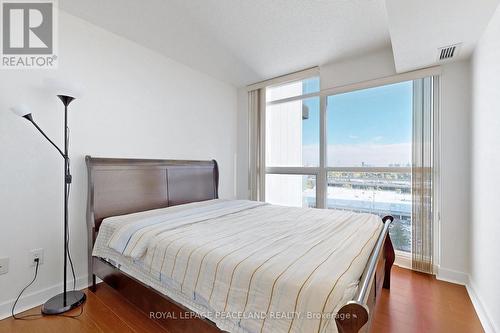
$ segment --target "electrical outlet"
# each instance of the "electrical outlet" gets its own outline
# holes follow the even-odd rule
[[[43,264],[44,260],[44,250],[41,248],[37,248],[39,249],[33,249],[30,251],[31,265],[31,266],[35,266],[36,264],[35,258],[36,260],[38,257],[39,263],[38,263],[39,265]]]
[[[6,258],[0,258],[0,275],[8,273],[9,267],[9,258],[5,257]]]

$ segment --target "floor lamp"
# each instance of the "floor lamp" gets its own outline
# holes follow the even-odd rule
[[[64,105],[64,152],[51,140],[35,122],[32,115],[26,106],[13,107],[12,110],[15,114],[24,118],[33,124],[38,131],[55,147],[62,157],[64,162],[64,251],[63,292],[51,298],[43,304],[41,310],[43,314],[52,315],[63,313],[79,306],[85,302],[86,296],[82,291],[76,290],[67,291],[67,278],[68,246],[68,198],[72,177],[70,172],[68,148],[69,148],[68,121],[68,105],[76,98],[65,95],[57,95]]]

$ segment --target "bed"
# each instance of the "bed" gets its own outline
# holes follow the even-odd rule
[[[172,332],[363,332],[369,330],[374,305],[382,287],[390,288],[390,270],[394,260],[394,252],[387,230],[393,218],[343,211],[285,207],[244,200],[222,200],[218,198],[218,164],[214,161],[150,160],[97,158],[86,156],[89,183],[87,218],[88,224],[90,284],[95,291],[97,276]]]

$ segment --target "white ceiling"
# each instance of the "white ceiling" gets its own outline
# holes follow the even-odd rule
[[[386,0],[389,27],[396,69],[399,73],[437,64],[438,56],[438,48],[459,43],[462,43],[457,59],[463,59],[469,57],[495,11],[499,1],[494,0]]]
[[[310,67],[390,46],[384,0],[171,0],[59,0],[60,7],[67,12],[159,52],[171,58],[215,77],[239,86]]]
[[[262,80],[310,67],[320,65],[364,52],[380,49],[390,45],[384,0],[222,0],[173,0],[213,36],[253,70]]]
[[[224,81],[239,85],[243,83],[243,77],[251,81],[259,78],[251,68],[231,54],[225,46],[218,43],[205,29],[186,15],[184,10],[180,8],[171,0],[59,0],[59,7],[65,11],[144,46],[159,52],[172,59]]]
[[[240,86],[314,66],[322,65],[390,47],[391,41],[397,69],[400,72],[435,64],[438,46],[464,42],[462,56],[468,56],[493,13],[498,0],[149,0],[145,1],[129,0],[59,0],[60,7],[67,12],[161,53],[170,58],[229,83]]]

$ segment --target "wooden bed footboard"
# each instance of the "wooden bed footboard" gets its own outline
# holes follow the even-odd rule
[[[388,233],[390,224],[395,220],[392,216],[385,216],[382,220],[384,225],[370,256],[362,276],[356,293],[352,300],[342,307],[336,315],[336,322],[339,333],[349,333],[368,332],[372,318],[376,301],[382,288],[390,289],[390,277],[391,269],[395,259],[395,253],[393,247],[392,242]]]

